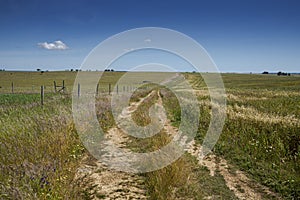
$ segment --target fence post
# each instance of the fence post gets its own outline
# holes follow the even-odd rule
[[[111,93],[111,84],[109,82],[109,89],[108,87],[109,91],[109,96]]]
[[[65,81],[63,79],[62,87],[62,91],[65,92]]]
[[[78,83],[78,97],[80,97],[80,83]]]
[[[56,94],[57,90],[56,81],[54,81],[54,91]]]
[[[44,86],[41,86],[41,104],[43,107],[44,103]]]
[[[118,89],[119,91],[118,86],[118,84],[116,90],[117,88],[117,95],[119,93]]]
[[[98,82],[96,89],[96,96],[98,96],[99,84]]]
[[[14,92],[14,83],[12,81],[11,86],[11,90],[13,94]]]

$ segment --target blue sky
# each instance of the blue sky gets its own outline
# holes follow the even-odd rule
[[[300,1],[294,0],[235,0],[189,1],[154,0],[150,1],[138,0],[102,0],[98,1],[80,0],[76,1],[10,0],[0,0],[0,68],[19,70],[33,70],[40,68],[47,70],[61,70],[79,67],[90,51],[103,40],[113,35],[126,30],[141,27],[164,27],[179,31],[195,39],[204,47],[222,72],[249,72],[276,71],[280,70],[291,72],[300,71]],[[66,50],[49,50],[42,48],[55,41],[60,41],[68,47]]]

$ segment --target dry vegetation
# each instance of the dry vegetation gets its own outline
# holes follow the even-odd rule
[[[23,99],[23,95],[16,95],[12,96],[1,96],[2,101],[11,103],[8,105],[3,103],[0,107],[1,111],[0,116],[0,150],[1,154],[0,161],[0,167],[1,171],[0,178],[0,199],[55,199],[74,198],[81,195],[73,180],[77,166],[78,160],[84,149],[81,145],[73,125],[70,112],[69,100],[62,96],[52,96],[50,105],[42,107],[36,105],[28,98],[25,104],[20,103]],[[14,105],[16,102],[18,106]]]
[[[215,153],[227,159],[228,161],[247,173],[251,178],[268,187],[275,192],[281,194],[283,198],[290,199],[299,199],[300,195],[300,170],[299,159],[300,141],[299,126],[300,76],[288,77],[284,77],[257,75],[224,74],[223,78],[227,91],[228,100],[227,119],[221,136],[217,144],[214,149]],[[208,96],[199,97],[200,103],[203,115],[202,120],[203,127],[208,127],[210,107]],[[203,90],[205,86],[199,75],[187,74],[187,78],[189,79],[196,89]],[[202,141],[205,131],[200,129],[197,139],[200,143]]]
[[[66,80],[68,91],[71,91],[76,72],[30,73],[0,72],[0,141],[0,199],[105,199],[113,198],[113,194],[118,194],[116,198],[127,199],[135,188],[142,188],[140,192],[134,194],[133,198],[146,197],[152,199],[252,199],[256,198],[265,199],[275,198],[292,199],[300,199],[300,133],[300,76],[280,77],[269,75],[252,75],[224,74],[223,77],[227,92],[227,118],[221,137],[210,155],[203,159],[198,157],[198,152],[209,125],[211,109],[208,92],[205,83],[199,74],[193,73],[185,74],[186,79],[189,80],[197,95],[201,112],[199,129],[196,137],[188,152],[175,162],[165,168],[152,172],[140,174],[134,176],[111,171],[93,159],[81,144],[72,121],[71,110],[71,98],[66,94],[52,94],[52,82]],[[130,136],[125,138],[122,145],[136,152],[147,152],[155,150],[168,143],[179,126],[181,115],[178,102],[174,94],[165,88],[154,85],[138,89],[132,96],[131,103],[137,102],[151,93],[146,99],[137,106],[132,114],[133,120],[140,125],[150,124],[149,108],[156,103],[162,103],[167,113],[167,126],[152,138],[138,139]],[[96,98],[97,114],[101,127],[110,134],[117,128],[111,112],[110,97],[107,93],[107,86],[99,90],[106,93]],[[112,178],[117,185],[109,194],[103,191],[101,174]],[[39,85],[47,85],[45,107],[39,105],[39,95],[35,94]],[[108,72],[102,82],[113,84],[124,73]],[[16,94],[10,94],[10,84],[14,80]],[[129,180],[139,180],[137,185]],[[85,172],[78,177],[78,170]]]

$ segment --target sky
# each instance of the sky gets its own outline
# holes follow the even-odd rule
[[[181,1],[171,0],[153,0],[149,1],[143,0],[80,0],[72,1],[54,0],[50,1],[38,0],[0,0],[0,69],[13,70],[34,70],[38,68],[45,70],[62,70],[74,68],[79,68],[89,52],[101,42],[115,34],[131,29],[143,27],[162,27],[178,31],[194,39],[206,50],[221,72],[247,72],[259,73],[265,71],[276,72],[280,70],[288,72],[300,72],[300,1],[296,0],[214,0],[208,1],[194,0]],[[189,70],[182,66],[181,71]],[[137,55],[131,57],[139,59]],[[145,56],[148,52],[141,54]]]

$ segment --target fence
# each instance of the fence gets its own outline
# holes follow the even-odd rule
[[[73,89],[73,84],[68,87],[67,86],[65,80],[62,80],[61,84],[60,85],[55,81],[53,81],[53,85],[52,86],[48,85],[39,85],[41,86],[32,85],[32,87],[28,86],[25,87],[19,86],[13,82],[11,82],[11,84],[10,89],[6,87],[6,88],[1,87],[0,90],[0,94],[40,94],[40,104],[43,106],[45,103],[45,93],[53,93],[70,94],[70,93]],[[131,92],[137,89],[139,87],[136,85],[115,85],[111,83],[107,83],[106,85],[104,84],[97,84],[95,94],[97,96],[100,94],[106,94],[111,95],[112,93],[113,86],[115,86],[115,91],[117,94],[123,92]],[[81,85],[79,82],[77,85],[77,96],[80,97],[81,95]]]

